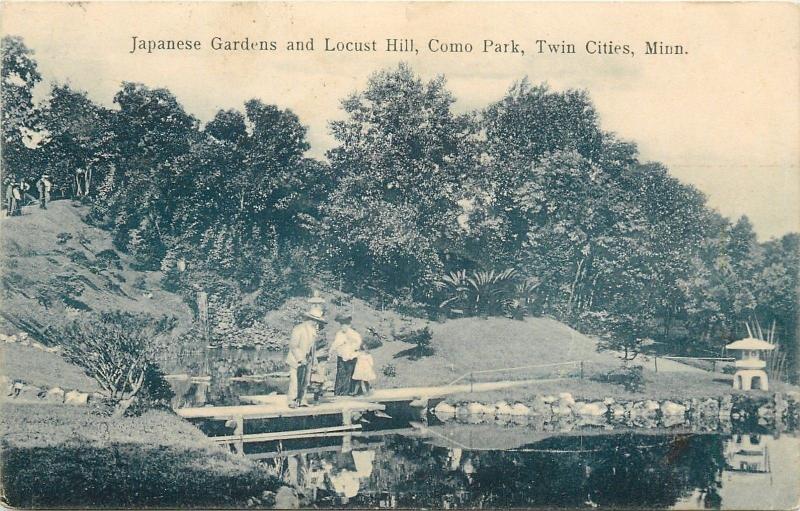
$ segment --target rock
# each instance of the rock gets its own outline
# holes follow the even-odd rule
[[[771,404],[765,404],[758,408],[757,413],[760,418],[771,418],[775,417],[775,407]]]
[[[714,417],[719,417],[719,402],[715,399],[709,398],[698,402],[696,408],[694,408],[694,414],[699,416]]]
[[[453,419],[456,415],[457,409],[451,405],[445,402],[439,402],[434,409],[434,414],[439,420],[446,421]]]
[[[530,414],[530,409],[525,405],[521,403],[516,403],[511,409],[511,415],[518,416],[526,416]]]
[[[670,401],[666,401],[660,406],[662,416],[675,416],[677,415],[684,416],[686,412],[686,408],[684,405],[680,404]]]
[[[18,396],[19,399],[24,399],[30,401],[40,399],[40,395],[44,389],[28,384],[24,384]]]
[[[665,415],[661,417],[661,422],[664,427],[671,427],[679,424],[683,424],[686,420],[685,414],[673,414],[671,415]]]
[[[58,403],[63,403],[65,398],[65,391],[59,387],[54,387],[47,390],[45,397],[46,400],[51,402]]]
[[[275,507],[278,509],[297,509],[300,505],[300,501],[296,492],[294,489],[288,486],[282,486],[277,492],[275,496]]]
[[[495,410],[494,407],[488,406],[478,402],[472,402],[467,405],[467,410],[470,415],[494,415]]]
[[[571,393],[560,393],[558,397],[558,401],[560,405],[565,406],[571,406],[575,404],[575,401]]]
[[[577,402],[574,407],[575,414],[585,417],[596,417],[605,416],[608,410],[607,405],[600,401],[596,401],[594,402]]]
[[[610,406],[616,402],[614,398],[608,397],[603,400],[603,403],[608,406]]]
[[[654,427],[657,423],[657,413],[660,408],[657,402],[650,400],[643,401],[634,403],[629,413],[630,422],[637,427]]]
[[[627,412],[624,406],[620,404],[612,404],[609,408],[610,413],[612,421],[623,422],[625,418]]]
[[[557,399],[557,398],[551,395],[545,395],[547,396],[542,396],[542,401],[547,404],[550,404],[558,400]]]
[[[89,394],[81,392],[76,390],[71,390],[73,391],[66,392],[64,402],[65,404],[78,405],[87,405],[88,401]]]
[[[495,414],[497,415],[504,416],[502,415],[508,416],[512,415],[512,408],[506,401],[501,401],[496,403],[494,407],[495,409]]]
[[[552,406],[552,411],[554,416],[563,417],[572,415],[572,409],[568,406],[563,406],[560,402]]]

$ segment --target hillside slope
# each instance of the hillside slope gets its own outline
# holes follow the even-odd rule
[[[55,201],[46,212],[30,206],[23,216],[0,219],[0,333],[13,333],[21,329],[43,332],[86,311],[121,309],[158,315],[168,314],[178,318],[178,335],[192,326],[192,312],[179,295],[163,290],[160,285],[161,272],[136,270],[130,257],[113,249],[109,232],[91,226],[82,221],[87,208],[68,201]],[[322,335],[330,343],[339,326],[333,319],[340,313],[352,314],[354,327],[370,341],[369,345],[382,344],[373,350],[379,387],[445,384],[469,372],[583,360],[587,376],[620,364],[613,354],[598,352],[594,340],[553,319],[532,317],[522,321],[500,318],[465,318],[431,323],[392,311],[377,309],[366,302],[337,291],[323,291],[329,322]],[[245,329],[231,329],[228,335],[247,347],[265,336],[273,349],[285,346],[292,328],[300,321],[308,305],[305,297],[292,297]],[[231,358],[230,351],[206,350],[204,341],[187,336],[200,352],[191,356],[205,361],[218,358],[227,365],[230,373],[239,371],[259,373],[272,366],[255,363],[256,358],[271,358],[271,364],[280,363],[284,357],[279,351]],[[578,365],[479,374],[475,381],[561,376],[578,372]],[[396,334],[427,326],[431,329],[433,354],[415,359],[408,354],[415,345],[393,340]],[[168,372],[193,372],[190,357],[175,355],[169,362],[163,361]],[[212,330],[229,320],[230,311],[209,310]]]
[[[86,224],[83,220],[87,208],[68,201],[54,201],[47,211],[28,206],[21,217],[3,217],[0,221],[0,290],[2,297],[0,308],[0,329],[10,333],[25,326],[30,329],[41,331],[70,319],[83,311],[124,310],[147,313],[157,316],[168,314],[177,317],[180,328],[186,328],[192,319],[192,312],[178,295],[164,291],[158,285],[162,273],[132,270],[130,258],[114,250],[109,233]]]
[[[597,352],[595,341],[551,318],[528,318],[522,321],[494,317],[486,319],[466,318],[431,324],[433,355],[413,360],[402,353],[413,346],[399,341],[386,344],[373,352],[379,370],[379,385],[388,386],[413,385],[439,385],[448,383],[471,371],[498,371],[475,375],[475,381],[530,378],[535,377],[555,377],[579,372],[579,362],[584,360],[587,373],[619,365],[619,360],[609,353]],[[385,377],[381,369],[391,363],[396,369],[397,377]],[[535,368],[525,366],[567,363],[577,362],[569,365]]]

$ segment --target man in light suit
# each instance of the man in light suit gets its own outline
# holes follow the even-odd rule
[[[289,343],[289,352],[286,358],[286,362],[289,366],[290,374],[290,383],[287,397],[290,407],[294,408],[298,406],[309,406],[304,396],[308,385],[311,371],[316,362],[316,352],[315,347],[320,328],[327,322],[324,317],[322,309],[317,305],[304,314],[306,321],[296,326],[292,331]]]

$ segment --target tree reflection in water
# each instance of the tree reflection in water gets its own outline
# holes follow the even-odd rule
[[[669,507],[692,494],[700,494],[705,507],[720,507],[719,491],[722,471],[726,466],[723,436],[710,434],[682,435],[607,434],[603,435],[554,437],[512,450],[500,451],[465,450],[432,445],[424,439],[392,435],[366,449],[355,443],[353,452],[320,452],[296,455],[286,482],[298,486],[308,505],[355,507],[595,507]]]

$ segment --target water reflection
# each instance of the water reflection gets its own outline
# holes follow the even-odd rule
[[[448,443],[446,434],[410,430],[401,434],[364,433],[312,443],[293,444],[288,441],[251,456],[266,464],[296,489],[300,505],[328,507],[423,507],[446,508],[479,507],[584,507],[729,508],[790,508],[798,499],[798,440],[797,436],[694,434],[577,434],[554,436],[506,450],[481,450]],[[776,458],[785,470],[775,471]]]
[[[282,353],[262,348],[242,349],[228,348],[206,349],[184,350],[164,355],[159,361],[159,365],[166,374],[175,396],[172,403],[173,408],[205,406],[212,403],[217,406],[239,404],[239,395],[266,394],[285,390],[288,385],[288,379],[275,375],[284,369]]]

